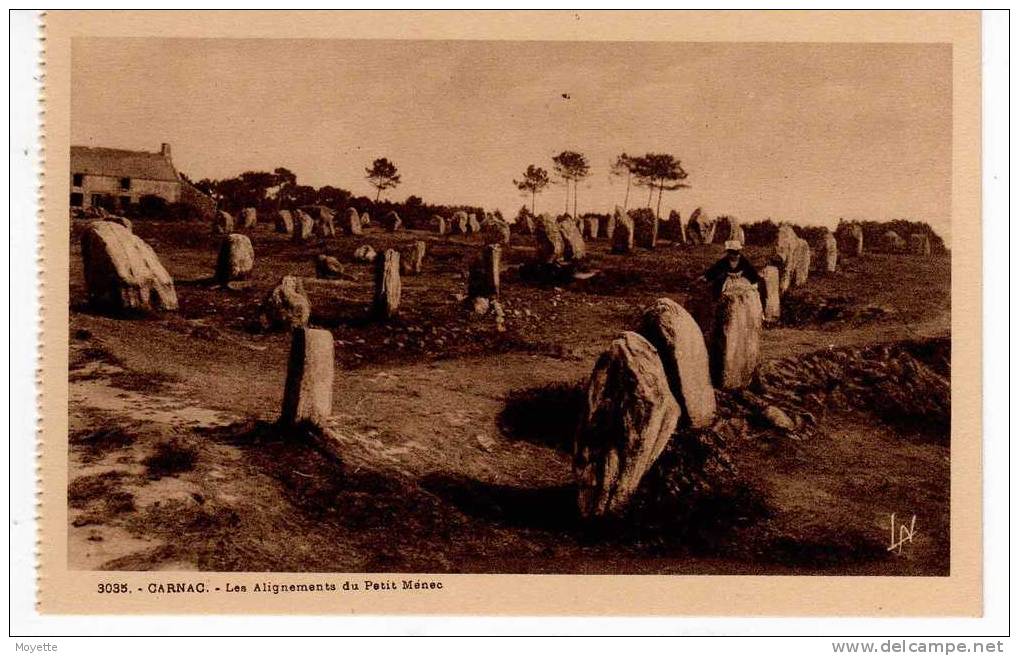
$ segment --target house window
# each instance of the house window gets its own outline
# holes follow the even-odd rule
[[[131,190],[131,178],[125,177],[120,179],[120,188],[123,190]]]
[[[81,187],[83,183],[83,174],[79,173],[75,173],[73,176],[73,187]]]
[[[91,199],[91,207],[103,207],[103,194],[92,194]]]
[[[120,207],[125,209],[129,207],[131,203],[131,196],[120,196],[119,199]]]
[[[70,193],[70,206],[75,207],[81,207],[83,204],[83,194],[79,193]]]

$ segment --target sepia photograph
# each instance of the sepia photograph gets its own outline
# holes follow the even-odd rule
[[[67,186],[68,248],[67,568],[87,571],[396,573],[361,576],[358,585],[430,584],[415,573],[868,576],[945,577],[951,573],[953,144],[953,47],[944,43],[844,43],[101,37],[71,39]]]

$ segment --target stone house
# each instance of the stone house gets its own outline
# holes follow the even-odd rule
[[[170,145],[164,142],[158,152],[144,152],[96,147],[70,146],[70,207],[81,208],[101,206],[105,209],[120,209],[137,204],[143,196],[155,196],[163,199],[168,203],[181,202],[185,183],[173,165]]]

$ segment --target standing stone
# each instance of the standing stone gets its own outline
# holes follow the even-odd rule
[[[359,236],[363,234],[363,227],[362,220],[356,209],[351,207],[346,210],[341,226],[345,234]]]
[[[741,389],[749,384],[758,364],[762,321],[762,310],[760,296],[754,286],[741,279],[731,284],[727,284],[717,304],[711,355],[712,372],[715,386],[721,389]]]
[[[467,213],[461,210],[454,213],[452,219],[451,232],[455,234],[468,234],[468,218]]]
[[[418,240],[400,250],[400,269],[402,275],[417,275],[422,274],[423,262],[426,252],[426,242]]]
[[[501,246],[497,244],[490,244],[483,249],[481,256],[475,259],[468,272],[468,298],[488,298],[498,296],[500,292]]]
[[[893,252],[899,253],[905,250],[906,246],[905,240],[893,230],[888,230],[882,236],[884,243],[886,249]]]
[[[862,255],[864,251],[864,234],[862,226],[859,224],[853,224],[850,228],[850,234],[852,237],[854,246],[852,250],[858,257]]]
[[[467,215],[467,234],[475,234],[480,232],[480,224],[475,213],[471,213]]]
[[[334,214],[333,210],[327,207],[319,205],[311,205],[302,208],[313,220],[313,231],[315,235],[321,238],[329,238],[335,236]]]
[[[780,291],[784,293],[791,285],[796,262],[794,255],[799,243],[799,238],[791,226],[787,224],[780,224],[774,246],[774,257],[781,265]]]
[[[153,250],[148,244],[121,225],[106,221],[97,221],[88,226],[81,238],[81,256],[90,304],[95,308],[120,312],[164,310],[178,310],[178,302],[173,281]]]
[[[215,278],[219,283],[224,285],[231,281],[246,278],[251,274],[254,262],[254,252],[250,239],[245,235],[235,233],[227,236],[221,243],[216,265]]]
[[[441,216],[437,215],[433,215],[429,221],[430,228],[437,234],[441,236],[447,234],[447,221]]]
[[[302,243],[311,238],[314,226],[314,221],[311,216],[301,209],[294,211],[293,215],[294,225],[293,223],[292,241],[296,243]]]
[[[380,224],[389,232],[395,232],[401,230],[403,226],[401,219],[396,212],[391,210],[384,215],[380,221]]]
[[[533,236],[535,232],[535,217],[529,214],[524,214],[518,220],[518,224],[524,234]]]
[[[676,210],[671,210],[667,220],[660,221],[659,232],[659,236],[663,239],[668,240],[674,244],[685,244],[686,240],[683,227],[683,223],[679,214]]]
[[[611,241],[612,240],[619,217],[623,215],[622,211],[617,205],[611,214],[605,217],[600,229],[600,233],[607,239]]]
[[[731,216],[723,216],[718,219],[718,223],[724,223],[726,227],[725,238],[721,241],[737,241],[745,245],[745,237],[743,229],[738,218]]]
[[[241,228],[246,229],[255,228],[257,225],[257,213],[256,208],[248,207],[242,209],[239,215],[240,223]]]
[[[708,353],[700,327],[684,308],[670,298],[661,298],[644,311],[639,332],[657,349],[672,392],[680,405],[684,421],[697,429],[710,425],[716,412],[715,391],[711,384]]]
[[[334,279],[349,278],[350,276],[346,274],[342,265],[337,258],[323,254],[319,254],[316,258],[316,276],[321,279]]]
[[[862,255],[864,251],[864,236],[862,226],[856,222],[847,222],[841,219],[835,234],[840,248],[840,252],[846,255],[854,257],[858,257]]]
[[[634,229],[634,239],[637,246],[643,248],[654,249],[657,244],[659,229],[659,220],[652,212],[639,210],[632,213],[632,218]]]
[[[366,227],[371,224],[371,219],[369,214],[366,210],[361,216],[362,227]]]
[[[295,276],[284,276],[279,283],[265,298],[259,311],[259,321],[264,330],[288,329],[307,326],[311,312],[311,305],[300,278]]]
[[[624,214],[616,217],[612,240],[612,252],[623,254],[632,252],[634,249],[634,224],[633,219],[629,216]]]
[[[822,255],[825,265],[825,270],[828,274],[835,272],[838,258],[838,247],[835,237],[830,231],[826,230],[824,234],[822,246]]]
[[[918,233],[910,235],[910,249],[913,254],[925,257],[929,257],[931,254],[931,244],[929,236],[923,233]]]
[[[275,212],[275,231],[284,234],[291,234],[293,231],[293,214],[288,210],[282,209]]]
[[[688,241],[692,244],[700,245],[713,243],[715,230],[717,225],[717,221],[712,221],[708,216],[707,212],[698,206],[691,214],[688,220],[686,233]]]
[[[390,249],[377,254],[375,261],[375,269],[374,312],[377,317],[384,319],[395,317],[399,308],[401,292],[400,263],[400,254],[395,250]]]
[[[563,256],[566,261],[577,261],[581,260],[585,257],[586,251],[584,240],[577,226],[576,222],[570,219],[559,221],[558,228],[563,241]]]
[[[564,248],[563,238],[558,225],[548,214],[543,214],[536,219],[535,231],[534,235],[538,260],[543,263],[552,263],[562,259]]]
[[[578,487],[578,508],[582,518],[593,518],[621,515],[644,475],[657,459],[673,435],[682,411],[673,396],[659,355],[653,345],[637,333],[625,332],[599,357],[588,384],[586,404],[574,442],[574,472]]]
[[[590,215],[585,218],[587,225],[587,235],[592,239],[598,239],[600,232],[600,218],[596,215]]]
[[[353,258],[357,261],[367,263],[376,261],[377,254],[373,247],[368,244],[364,244],[354,249]]]
[[[763,312],[763,320],[766,322],[774,322],[780,320],[780,275],[778,267],[774,265],[767,265],[762,271],[762,276],[763,284],[760,290],[762,298]]]
[[[323,429],[332,412],[332,393],[334,366],[334,344],[332,334],[327,330],[300,327],[293,330],[280,423],[284,426],[292,427],[307,423]]]
[[[510,228],[507,223],[493,217],[485,220],[481,226],[482,240],[486,245],[495,244],[508,245],[510,242]]]
[[[795,286],[801,286],[807,282],[811,265],[812,252],[808,242],[801,238],[797,238],[797,242],[793,256],[794,260],[793,264],[792,283]]]
[[[234,220],[232,215],[223,210],[217,211],[213,220],[212,230],[213,234],[222,234],[224,235],[232,233],[234,229]]]

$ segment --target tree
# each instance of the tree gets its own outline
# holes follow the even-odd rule
[[[287,168],[279,167],[274,170],[273,174],[275,178],[277,209],[281,209],[281,205],[289,196],[289,191],[295,187],[297,179],[295,174]]]
[[[644,156],[636,159],[634,173],[638,178],[640,183],[649,187],[649,198],[648,207],[650,207],[651,196],[656,188],[659,192],[657,207],[655,213],[656,218],[660,218],[660,209],[663,192],[690,187],[681,181],[688,177],[687,173],[682,167],[681,162],[669,154],[659,153],[649,153]]]
[[[577,184],[579,180],[589,176],[590,169],[586,158],[583,154],[573,151],[564,151],[553,158],[554,167],[556,172],[563,180],[567,188],[566,201],[566,213],[569,213],[569,183],[573,181],[574,191],[574,215],[577,215]]]
[[[535,197],[537,193],[541,193],[549,183],[548,172],[544,169],[533,165],[529,165],[524,173],[522,180],[515,180],[513,181],[517,188],[523,192],[529,192],[531,195],[531,214],[534,215],[535,205]]]
[[[612,175],[621,176],[626,176],[626,190],[624,198],[623,211],[625,212],[628,207],[628,200],[632,179],[637,168],[639,158],[631,157],[622,152],[611,166],[610,170]]]
[[[400,175],[398,174],[396,165],[384,157],[374,160],[371,168],[366,168],[366,178],[372,186],[377,189],[377,193],[375,201],[377,203],[383,190],[396,187],[401,181]]]

